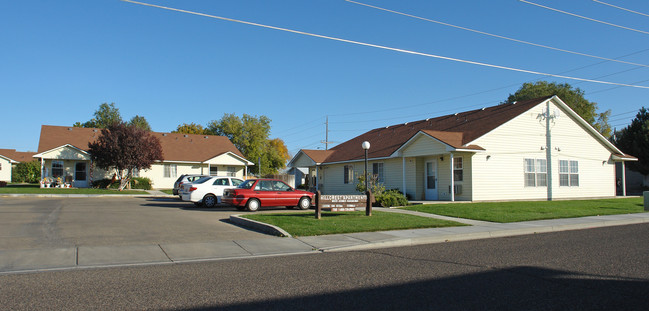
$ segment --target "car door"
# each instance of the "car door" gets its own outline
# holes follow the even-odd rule
[[[231,187],[230,180],[227,178],[216,178],[213,183],[212,188],[212,193],[218,197],[222,197],[223,195],[224,190]]]
[[[259,180],[254,187],[255,195],[260,201],[261,206],[277,206],[276,201],[276,195],[275,191],[273,187],[272,181],[268,180]]]
[[[281,206],[297,206],[299,197],[298,199],[295,192],[290,186],[285,183],[281,181],[272,181],[274,189],[276,193],[276,205]]]

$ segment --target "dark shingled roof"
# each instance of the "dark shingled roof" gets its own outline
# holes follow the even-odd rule
[[[164,161],[175,161],[202,162],[228,152],[232,152],[244,159],[243,155],[227,137],[222,136],[150,132],[160,140],[161,145],[163,152]],[[94,142],[101,134],[101,129],[57,126],[42,125],[38,151],[40,153],[68,144],[82,150],[87,151],[89,142]]]
[[[480,146],[466,145],[510,120],[539,104],[553,96],[517,102],[513,104],[505,104],[423,120],[379,128],[372,130],[336,146],[325,152],[321,150],[301,150],[307,155],[319,163],[328,163],[364,159],[364,150],[360,147],[363,141],[370,141],[371,147],[368,153],[368,158],[378,158],[389,157],[405,143],[420,131],[433,137],[457,149],[464,149],[483,150]],[[317,157],[320,161],[313,157]]]

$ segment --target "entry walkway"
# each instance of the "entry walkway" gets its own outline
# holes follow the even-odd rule
[[[175,244],[134,245],[120,246],[86,246],[52,249],[0,250],[0,274],[82,268],[154,264],[169,264],[201,261],[301,254],[312,254],[335,251],[348,251],[377,248],[415,245],[521,235],[632,224],[649,223],[649,213],[597,216],[577,218],[530,221],[513,223],[495,223],[462,219],[402,210],[374,208],[381,211],[412,214],[461,222],[471,226],[341,234],[310,237],[282,237],[253,240],[241,240]]]

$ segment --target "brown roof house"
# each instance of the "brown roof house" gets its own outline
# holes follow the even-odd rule
[[[19,152],[14,149],[0,149],[0,181],[11,182],[12,180],[12,171],[14,166],[19,163],[24,162],[29,162],[34,160],[32,156],[36,153],[32,152]]]
[[[364,173],[364,151],[361,146],[364,141],[370,142],[368,171],[389,189],[399,189],[412,200],[481,201],[504,200],[527,200],[590,197],[611,197],[616,195],[615,163],[638,160],[623,153],[571,109],[559,97],[553,96],[490,107],[374,129],[327,150],[300,150],[289,163],[288,167],[309,167],[310,183],[324,194],[354,194],[358,176]]]
[[[151,179],[154,187],[159,189],[172,188],[175,181],[181,174],[197,174],[245,177],[247,170],[247,166],[255,164],[246,159],[227,137],[219,136],[152,132],[160,141],[162,148],[164,160],[153,164],[151,169],[138,172],[139,177],[147,177]],[[112,177],[113,172],[106,172],[96,168],[91,169],[92,165],[88,151],[88,143],[96,140],[101,133],[101,129],[42,125],[38,151],[34,157],[40,159],[43,177],[60,178],[76,187],[88,187],[92,181]]]

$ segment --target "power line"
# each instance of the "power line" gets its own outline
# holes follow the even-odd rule
[[[605,5],[622,10],[627,11],[632,13],[649,17],[649,14],[647,14],[639,12],[625,8],[621,7],[611,4],[602,1],[594,0],[592,1]]]
[[[607,81],[603,81],[574,77],[555,74],[546,73],[530,70],[473,61],[438,55],[420,52],[385,46],[340,38],[322,35],[284,28],[228,18],[196,12],[157,5],[129,0],[122,0],[120,1],[136,4],[184,13],[207,17],[227,21],[265,28],[325,39],[364,46],[393,51],[403,53],[428,57],[475,65],[530,74],[549,76],[566,79],[581,81],[604,84],[624,86],[645,89],[649,89],[649,86],[632,85]]]
[[[632,28],[615,24],[580,15],[577,14],[564,11],[550,7],[541,5],[539,4],[524,0],[518,0],[521,2],[529,4],[546,9],[573,16],[576,17],[604,24],[615,27],[633,31],[645,34],[649,34],[649,32]]]
[[[344,0],[347,2],[356,4],[388,12],[405,16],[430,22],[467,31],[502,39],[543,48],[572,54],[594,58],[604,60],[627,64],[644,67],[649,67],[649,65],[617,60],[585,53],[568,50],[549,46],[512,38],[500,35],[490,33],[465,27],[455,25],[431,19],[409,14],[384,8],[363,3],[350,0]]]

